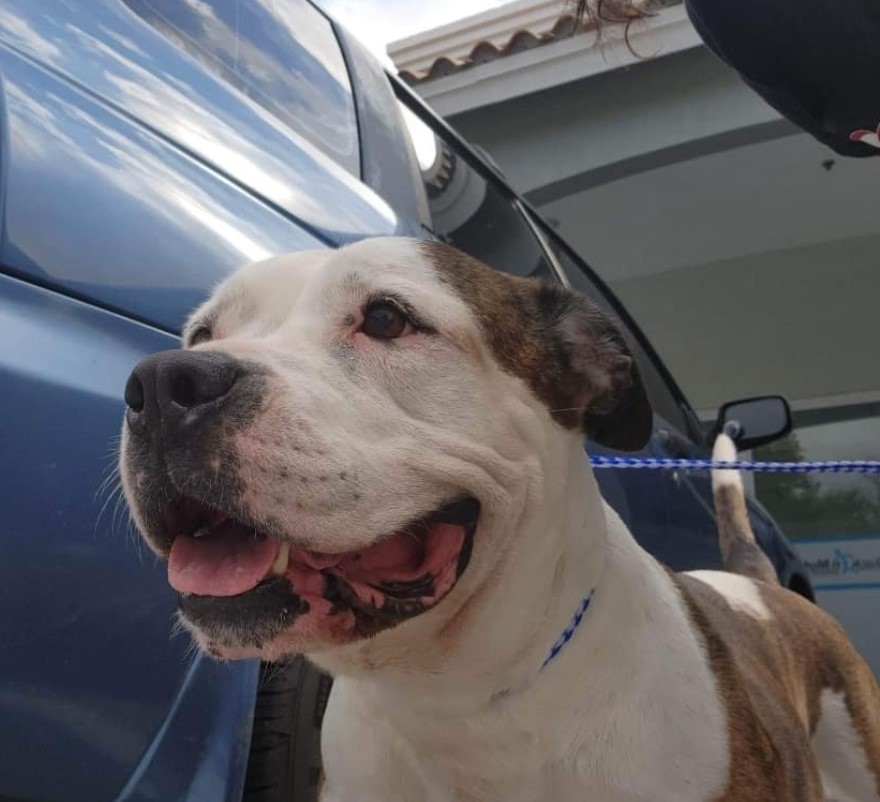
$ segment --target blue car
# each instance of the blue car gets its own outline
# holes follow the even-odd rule
[[[706,457],[708,436],[638,327],[602,282],[506,184],[502,176],[383,69],[358,42],[306,0],[5,0],[0,5],[0,520],[0,799],[39,802],[223,802],[312,800],[318,765],[317,732],[331,682],[298,659],[285,666],[217,663],[193,651],[187,638],[174,633],[176,601],[160,565],[135,538],[119,500],[114,470],[125,380],[134,363],[150,352],[176,347],[182,321],[218,281],[244,263],[284,251],[337,246],[363,237],[398,234],[445,240],[501,270],[573,285],[616,313],[638,358],[657,415],[646,455]],[[696,472],[600,472],[602,490],[647,549],[675,569],[719,566],[709,478]],[[785,585],[811,596],[806,570],[769,516],[752,501],[753,524]],[[783,434],[787,422],[784,401],[766,398],[729,407],[720,417],[746,421],[743,447]]]

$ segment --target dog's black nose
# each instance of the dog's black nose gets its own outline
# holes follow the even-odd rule
[[[240,372],[240,363],[233,357],[215,351],[194,351],[173,350],[158,353],[145,358],[135,367],[126,384],[124,398],[132,416],[139,418],[147,426],[161,421],[166,424],[177,422],[187,411],[218,400],[227,395],[235,384]]]

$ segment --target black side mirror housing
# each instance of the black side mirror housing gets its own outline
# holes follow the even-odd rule
[[[715,425],[714,434],[724,431],[731,436],[739,450],[748,450],[780,439],[788,434],[792,429],[792,416],[788,402],[782,396],[770,395],[729,402],[721,406]]]

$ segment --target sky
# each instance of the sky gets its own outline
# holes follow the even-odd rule
[[[344,25],[388,64],[385,48],[388,43],[422,31],[502,5],[509,0],[318,0],[321,6]]]

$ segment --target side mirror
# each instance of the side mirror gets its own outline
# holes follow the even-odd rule
[[[731,436],[739,450],[748,450],[777,440],[788,434],[792,429],[792,415],[787,401],[782,396],[766,396],[729,402],[721,406],[716,423],[715,432],[725,431]]]

